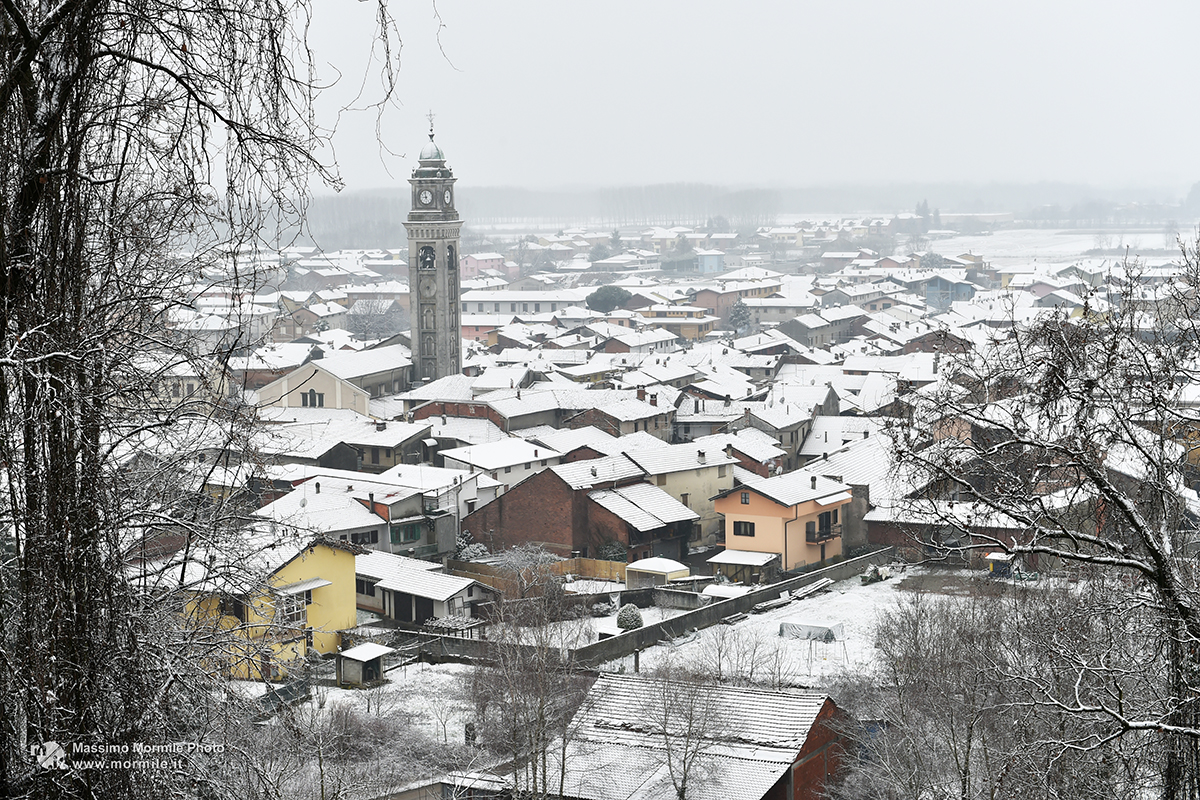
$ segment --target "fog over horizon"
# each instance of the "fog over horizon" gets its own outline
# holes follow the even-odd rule
[[[1200,110],[1185,91],[1198,62],[1192,40],[1200,25],[1200,6],[1180,2],[1157,4],[1151,9],[1099,2],[1013,2],[985,7],[947,2],[813,4],[688,2],[584,2],[568,4],[527,0],[501,4],[464,0],[454,3],[415,3],[392,7],[404,44],[394,107],[343,112],[333,143],[347,192],[404,187],[428,129],[427,112],[436,114],[437,139],[463,186],[565,191],[681,183],[750,188],[939,185],[1067,185],[1140,202],[1179,202],[1200,176],[1200,149],[1194,145]],[[378,80],[368,65],[373,3],[335,3],[319,9],[309,32],[322,83],[343,76],[318,105],[319,121],[332,126],[340,106],[376,96]]]

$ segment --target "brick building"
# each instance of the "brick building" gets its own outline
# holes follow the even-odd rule
[[[628,548],[631,559],[655,556],[678,558],[687,551],[687,541],[698,515],[660,489],[644,482],[645,472],[623,455],[561,464],[539,472],[464,518],[461,526],[494,551],[526,542],[540,544],[562,556],[577,551],[584,557],[594,557],[601,546],[616,541]]]

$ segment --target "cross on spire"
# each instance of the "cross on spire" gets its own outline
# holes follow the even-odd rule
[[[427,115],[427,117],[430,123],[430,129],[429,136],[432,142],[434,135],[434,121],[435,115],[431,109]]]

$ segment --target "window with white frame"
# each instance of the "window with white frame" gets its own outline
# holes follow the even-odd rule
[[[275,597],[275,624],[282,627],[293,628],[303,627],[306,623],[306,592],[295,594],[280,594]]]

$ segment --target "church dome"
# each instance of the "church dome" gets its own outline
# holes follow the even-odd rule
[[[444,161],[445,157],[443,153],[433,140],[432,135],[430,140],[423,148],[419,156],[420,161],[434,160],[437,161]]]

